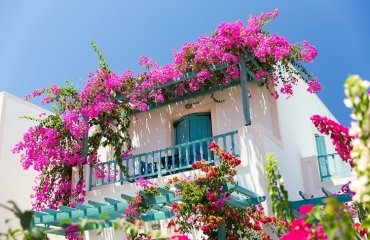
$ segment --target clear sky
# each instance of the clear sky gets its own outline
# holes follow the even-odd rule
[[[225,21],[246,20],[248,16],[278,8],[280,12],[280,17],[269,25],[268,30],[286,36],[291,43],[307,39],[319,49],[319,55],[314,63],[307,65],[308,69],[316,75],[324,85],[324,90],[318,95],[343,124],[349,125],[349,110],[343,106],[343,82],[349,74],[356,73],[366,79],[370,79],[370,0],[347,1],[343,0],[312,0],[308,1],[286,0],[245,0],[235,1],[193,0],[174,1],[168,0],[145,1],[141,0],[130,1],[118,0],[103,1],[99,0],[66,0],[62,1],[52,0],[0,0],[0,91],[4,90],[21,97],[35,89],[53,84],[62,85],[65,80],[69,80],[79,87],[83,87],[88,73],[97,69],[98,61],[88,42],[95,41],[104,54],[111,69],[118,72],[128,69],[139,71],[137,61],[139,56],[144,55],[155,59],[161,64],[172,61],[172,51],[181,47],[183,43],[194,40],[199,36],[212,33],[219,23]]]

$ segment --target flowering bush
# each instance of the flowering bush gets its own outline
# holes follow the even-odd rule
[[[47,99],[48,102],[55,101],[58,105],[54,108],[56,115],[42,116],[38,119],[30,119],[38,121],[38,125],[30,128],[23,136],[23,140],[14,147],[13,153],[21,153],[21,163],[24,169],[32,168],[40,173],[35,179],[36,185],[34,188],[35,193],[30,196],[34,199],[33,206],[34,209],[42,210],[45,207],[56,208],[62,203],[67,204],[84,201],[85,189],[82,177],[82,165],[85,160],[82,156],[82,135],[81,131],[87,131],[87,123],[81,119],[77,119],[72,116],[64,118],[56,112],[65,110],[66,106],[74,102],[73,98],[77,93],[71,85],[65,88],[58,88],[53,85],[48,89],[43,91],[48,94]],[[73,187],[72,185],[72,167],[79,167],[79,179]]]
[[[354,138],[354,136],[350,136],[348,128],[328,118],[317,115],[312,115],[311,120],[320,133],[328,135],[331,139],[336,151],[342,159],[344,161],[348,161],[352,166],[352,160],[350,154],[352,150],[352,141]]]
[[[200,171],[199,175],[196,175],[193,180],[173,178],[168,184],[175,184],[179,187],[178,194],[181,198],[181,202],[176,202],[172,204],[172,209],[175,214],[173,218],[169,223],[169,227],[174,227],[176,232],[187,233],[194,229],[200,230],[211,239],[217,239],[218,229],[225,228],[228,239],[241,239],[245,237],[249,238],[251,237],[261,239],[270,239],[269,235],[264,232],[263,225],[273,224],[273,219],[264,215],[262,207],[251,207],[247,209],[239,209],[232,206],[226,201],[231,199],[230,195],[234,190],[226,188],[228,182],[234,183],[234,177],[236,173],[236,167],[241,163],[239,159],[226,152],[214,142],[210,143],[209,148],[214,154],[220,158],[220,162],[212,166],[208,162],[202,161],[193,162],[192,168]]]
[[[143,188],[143,191],[136,193],[136,194],[130,202],[123,215],[124,218],[128,221],[134,224],[136,220],[140,219],[140,214],[141,214],[149,210],[152,207],[145,200],[144,196],[141,195],[144,194],[149,197],[154,197],[160,194],[159,193],[159,192],[156,184],[153,183],[149,180],[143,178],[139,178],[136,182],[136,186]]]

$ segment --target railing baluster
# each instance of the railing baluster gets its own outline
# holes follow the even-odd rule
[[[234,133],[230,135],[231,141],[231,147],[232,149],[231,150],[233,155],[236,155],[235,148],[234,136],[235,134]]]
[[[183,167],[183,160],[181,151],[181,147],[176,147],[178,148],[178,152],[179,164],[180,168]]]
[[[203,152],[204,143],[205,142],[201,140],[199,146],[200,144],[200,160],[206,159],[205,158],[205,156]]]
[[[114,182],[117,182],[117,161],[114,161]]]
[[[152,173],[154,173],[154,168],[155,162],[154,151],[152,154]],[[157,172],[158,170],[158,162],[157,164]]]
[[[212,140],[208,140],[207,143],[207,149],[208,161],[211,161],[211,156],[212,158],[211,154],[213,154],[208,148],[208,147],[210,144]]]
[[[223,147],[225,151],[228,151],[226,141],[226,137],[224,134],[222,137],[223,145]]]
[[[169,152],[169,156],[171,156],[172,160],[172,162],[171,169],[175,169],[179,167],[179,164],[177,164],[176,155],[175,157],[174,148],[172,147],[168,150]]]
[[[165,153],[164,160],[165,158],[165,170],[167,171],[169,169],[168,164],[168,154]],[[162,158],[161,159],[162,161]]]
[[[148,154],[146,154],[145,157],[145,175],[148,175]],[[153,174],[153,169],[152,172]]]
[[[186,156],[186,165],[189,166],[189,146],[185,146]]]
[[[141,160],[142,156],[140,155],[138,158],[139,164],[139,168],[138,175],[140,176],[144,175],[143,169],[143,165]]]
[[[159,170],[158,175],[159,177],[162,176],[162,169],[161,154],[161,150],[159,150],[157,163],[159,166],[158,172]]]
[[[111,181],[111,162],[109,161],[107,165],[108,165],[108,180],[107,178],[109,184]]]
[[[132,179],[135,179],[136,175],[136,173],[135,169],[136,171],[135,166],[135,155],[132,159],[131,157],[132,162],[131,166],[132,164],[132,176],[131,174]]]
[[[101,179],[101,184],[99,185],[104,185],[104,181],[106,177],[105,163],[102,164],[103,177]]]
[[[92,185],[92,181],[93,171],[94,171],[92,167],[90,165],[89,167],[89,188],[88,186],[89,191],[93,188],[91,187],[96,187]]]
[[[125,165],[126,169],[126,176],[127,174],[126,179],[130,179],[131,176],[129,162],[130,158],[128,158],[130,157],[126,158],[126,167]]]
[[[121,168],[119,166],[120,171],[119,169],[119,175],[120,181],[122,184],[123,180],[123,172]],[[123,160],[125,160],[121,158],[120,160],[122,165],[123,165]]]

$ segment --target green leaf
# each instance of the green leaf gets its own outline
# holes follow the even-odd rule
[[[132,226],[128,227],[127,232],[128,236],[132,238],[132,239],[136,239],[136,238],[138,235],[138,228],[134,225],[130,225]]]
[[[33,215],[33,212],[31,211],[26,211],[20,215],[20,222],[23,229],[24,230],[28,230],[30,228]]]
[[[107,213],[103,213],[99,216],[103,219],[108,220],[110,217],[111,216]]]
[[[61,226],[68,225],[72,223],[72,219],[68,219],[70,218],[66,219],[63,219],[59,222]]]

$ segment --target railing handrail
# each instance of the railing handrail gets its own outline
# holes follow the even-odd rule
[[[192,141],[180,144],[165,148],[163,148],[148,152],[137,154],[130,156],[122,158],[119,159],[123,161],[136,157],[139,157],[147,155],[154,154],[159,152],[168,151],[175,148],[178,148],[195,144],[206,141],[211,140],[218,138],[224,137],[237,134],[238,132],[238,130],[234,130],[234,131],[213,136]],[[114,160],[111,160],[103,162],[97,164],[97,166],[111,163],[117,161],[117,159],[112,159]]]
[[[332,157],[336,155],[340,155],[338,153],[334,152],[335,153],[330,153],[321,155],[317,155],[317,157],[325,157],[332,156]]]

